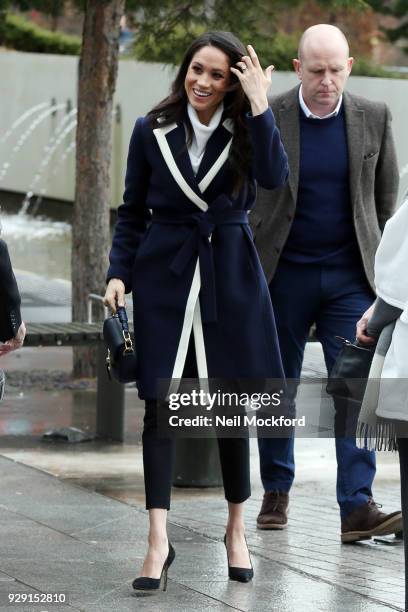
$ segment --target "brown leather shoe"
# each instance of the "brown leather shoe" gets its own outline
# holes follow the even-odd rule
[[[289,497],[288,493],[277,490],[274,490],[265,492],[261,509],[257,519],[257,527],[260,529],[283,529],[287,527],[288,520],[287,517],[287,512],[289,501]]]
[[[386,515],[377,508],[382,506],[376,503],[371,497],[366,503],[352,511],[341,523],[341,542],[346,543],[369,539],[373,536],[392,534],[402,530],[402,514],[400,510]]]

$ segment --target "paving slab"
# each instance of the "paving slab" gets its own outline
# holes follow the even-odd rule
[[[178,501],[170,515],[169,535],[176,549],[177,558],[171,569],[168,592],[154,597],[137,597],[129,587],[144,555],[147,514],[143,508],[101,495],[0,456],[0,542],[0,594],[5,606],[7,594],[17,592],[69,592],[69,604],[59,609],[96,610],[227,610],[269,610],[284,612],[316,610],[353,611],[402,610],[401,594],[403,589],[394,566],[401,558],[401,547],[388,547],[385,552],[372,546],[343,546],[339,544],[334,515],[323,530],[317,527],[315,550],[311,550],[307,538],[301,539],[290,529],[280,534],[258,532],[249,525],[248,539],[256,577],[249,586],[228,581],[225,549],[222,543],[226,506],[218,499],[206,504],[206,515],[194,502]],[[293,508],[294,516],[301,511],[300,498]],[[20,609],[7,606],[0,609]]]

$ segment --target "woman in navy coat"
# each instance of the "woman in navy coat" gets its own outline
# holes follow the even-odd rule
[[[123,204],[119,207],[112,245],[105,303],[113,309],[124,304],[124,294],[133,291],[135,341],[139,362],[137,375],[139,394],[146,402],[143,442],[146,501],[150,519],[149,546],[140,577],[133,582],[134,589],[156,590],[174,558],[174,550],[167,540],[166,517],[170,504],[174,441],[157,437],[157,386],[160,379],[176,381],[186,375],[186,358],[194,344],[196,371],[200,379],[251,379],[280,378],[283,374],[269,292],[253,242],[247,215],[255,200],[257,183],[266,188],[276,188],[288,180],[287,158],[267,98],[273,65],[263,71],[253,48],[246,49],[235,36],[227,32],[210,32],[197,38],[187,51],[172,86],[171,94],[144,117],[137,120],[130,142]],[[252,578],[253,572],[244,536],[243,503],[250,495],[248,438],[218,439],[225,492],[229,513],[225,539],[230,578],[246,582]]]

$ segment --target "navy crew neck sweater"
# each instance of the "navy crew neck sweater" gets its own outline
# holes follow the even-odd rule
[[[343,104],[338,115],[325,119],[308,118],[300,108],[300,142],[299,181],[296,214],[286,243],[282,253],[282,258],[290,261],[308,263],[324,261],[329,258],[350,254],[357,255],[358,249],[352,214],[349,185],[349,165],[344,108]]]

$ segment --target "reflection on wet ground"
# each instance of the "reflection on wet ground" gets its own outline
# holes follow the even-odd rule
[[[96,441],[72,444],[42,440],[42,434],[49,430],[72,426],[92,433],[95,429],[96,392],[93,384],[87,389],[65,389],[63,384],[56,383],[55,388],[49,387],[54,378],[49,374],[43,385],[38,378],[36,384],[23,389],[8,386],[4,400],[0,407],[0,453],[17,460],[111,497],[130,503],[144,504],[141,438],[144,409],[142,401],[138,399],[136,389],[128,386],[125,396],[125,444]],[[319,487],[333,487],[333,507],[335,507],[334,484],[336,466],[334,441],[330,439],[297,439],[297,485],[307,487],[319,481]],[[54,372],[70,372],[72,356],[71,348],[58,348],[25,349],[5,357],[1,365],[16,372],[25,370],[36,357],[38,368],[52,367]],[[377,482],[393,482],[397,492],[399,475],[398,460],[395,454],[384,453],[380,455]],[[175,499],[189,499],[192,495],[210,499],[220,494],[218,489],[177,489],[175,491]],[[256,440],[251,440],[251,467],[254,493],[261,496],[257,447]],[[309,356],[310,368],[313,359]]]

